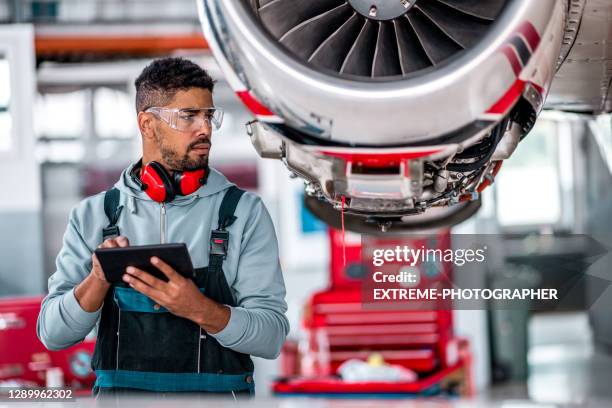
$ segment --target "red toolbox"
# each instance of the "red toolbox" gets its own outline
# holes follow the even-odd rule
[[[36,336],[36,324],[43,297],[23,297],[21,298],[0,298],[0,383],[9,384],[20,384],[26,387],[45,387],[47,370],[52,369],[56,372],[60,369],[63,374],[63,381],[66,386],[78,391],[89,392],[96,379],[90,365],[96,339],[88,338],[84,341],[65,350],[57,351],[48,351]]]
[[[430,395],[443,393],[462,394],[471,394],[470,355],[468,342],[456,338],[453,333],[452,310],[410,310],[401,307],[365,308],[361,282],[365,275],[359,270],[362,265],[360,239],[348,238],[344,249],[341,233],[330,229],[331,255],[331,281],[328,289],[314,294],[307,303],[303,320],[304,335],[298,343],[289,343],[283,348],[282,361],[283,377],[278,379],[272,387],[277,395],[366,395],[391,394],[399,396]],[[418,374],[418,381],[412,382],[345,382],[337,374],[338,366],[350,359],[366,360],[374,353],[380,355],[386,363],[406,367]],[[450,233],[444,230],[433,240],[429,239],[428,244],[443,248],[450,247]],[[431,279],[448,279],[450,272],[447,265],[439,265],[443,272]],[[414,246],[422,244],[415,241]]]

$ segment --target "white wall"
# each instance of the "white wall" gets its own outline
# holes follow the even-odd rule
[[[9,135],[10,139],[8,147],[0,151],[0,234],[0,295],[41,294],[45,288],[43,264],[41,205],[41,187],[39,169],[34,157],[34,143],[32,107],[35,92],[34,29],[28,25],[0,25],[0,54],[9,59],[10,79],[10,92],[9,109],[12,124]]]
[[[35,92],[34,36],[32,25],[1,25],[0,30],[0,55],[4,54],[9,59],[11,90],[10,111],[12,116],[11,145],[8,151],[0,151],[0,208],[0,212],[7,211],[39,211],[41,207],[41,196],[39,171],[33,155],[34,143],[32,108]]]

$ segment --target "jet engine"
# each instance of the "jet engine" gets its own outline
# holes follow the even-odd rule
[[[199,0],[199,12],[207,41],[231,86],[256,118],[246,128],[260,157],[282,160],[290,172],[304,180],[307,206],[332,227],[341,224],[339,211],[344,211],[346,228],[359,232],[402,231],[456,224],[472,215],[480,207],[480,193],[493,181],[502,164],[531,129],[541,110],[556,69],[569,14],[567,1],[555,0]]]

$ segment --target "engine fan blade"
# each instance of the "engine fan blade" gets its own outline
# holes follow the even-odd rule
[[[343,63],[360,31],[364,24],[364,20],[358,13],[353,13],[353,15],[339,28],[326,39],[315,51],[310,58],[309,62],[318,67],[330,69],[339,72]]]
[[[353,1],[345,0],[240,0],[248,3],[255,11],[256,16],[267,30],[294,56],[316,68],[324,68],[343,74],[373,78],[407,75],[436,65],[475,45],[486,35],[495,19],[500,15],[509,0],[420,0],[406,8],[405,14],[389,20],[375,20],[354,7]]]
[[[372,70],[372,77],[401,75],[402,73],[397,45],[397,39],[395,35],[395,31],[392,23],[384,22],[379,22],[378,37],[374,56],[374,60]]]
[[[396,33],[401,68],[404,75],[423,69],[427,68],[433,65],[433,61],[431,61],[421,46],[418,38],[409,23],[405,18],[393,20]]]
[[[340,72],[352,75],[366,76],[370,77],[372,72],[372,66],[377,39],[377,25],[370,20],[366,20],[359,34],[342,65]]]
[[[493,21],[501,12],[507,1],[508,0],[435,0],[449,6],[462,13],[483,19]]]
[[[434,24],[419,10],[413,10],[414,12],[405,16],[411,24],[424,50],[428,56],[434,63],[434,65],[439,63],[462,50],[461,46],[449,37]]]
[[[433,2],[422,2],[417,5],[418,9],[434,24],[449,37],[464,48],[468,48],[476,44],[485,34],[491,23],[489,23],[462,13],[458,13],[454,10],[446,6],[441,3],[437,3]]]
[[[255,13],[257,15],[259,7],[260,7],[260,2],[257,0],[248,0],[247,2],[251,7],[252,9]]]
[[[341,5],[347,3],[343,0],[272,0],[259,8],[259,15],[261,20],[271,33],[278,39],[290,30],[306,20],[324,13]]]
[[[322,42],[330,36],[354,14],[352,8],[346,3],[331,10],[305,21],[292,29],[280,38],[280,42],[299,57],[307,60],[321,44]]]

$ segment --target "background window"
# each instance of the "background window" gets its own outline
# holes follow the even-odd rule
[[[87,88],[73,92],[57,93],[48,93],[40,94],[37,99],[35,105],[35,110],[36,120],[34,121],[35,129],[35,135],[39,138],[74,139],[83,137],[86,131],[88,91]]]
[[[129,138],[138,134],[137,127],[135,107],[131,97],[126,91],[103,87],[95,89],[94,96],[94,111],[95,129],[96,135],[100,138]]]
[[[559,141],[556,121],[540,119],[533,130],[519,145],[515,153],[510,159],[505,161],[496,181],[497,189],[497,209],[499,222],[502,227],[557,224],[560,220],[562,214],[559,164]],[[571,162],[564,165],[571,166]]]
[[[12,126],[10,112],[11,86],[9,66],[8,60],[0,53],[0,151],[8,151],[11,147],[11,128]]]

